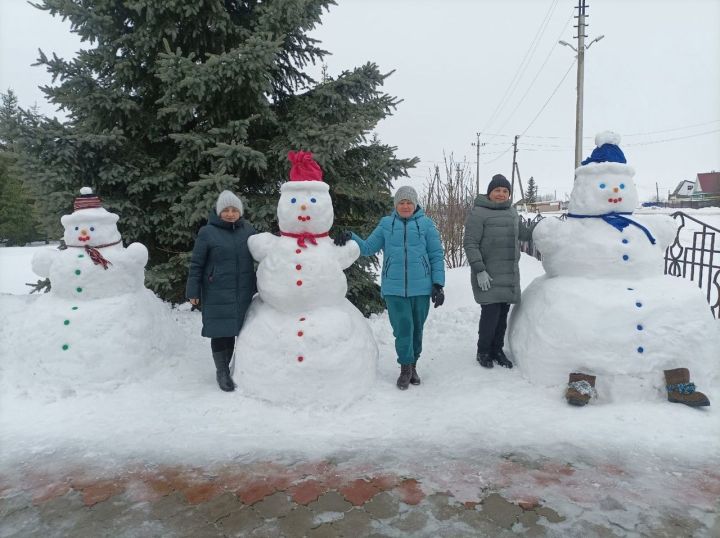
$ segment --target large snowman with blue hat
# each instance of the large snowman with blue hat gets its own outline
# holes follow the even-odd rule
[[[695,283],[664,275],[664,252],[677,233],[677,225],[670,216],[634,214],[639,201],[633,171],[619,146],[620,136],[612,131],[596,135],[596,148],[576,171],[566,219],[544,218],[534,229],[533,240],[541,255],[546,275],[536,278],[524,291],[521,304],[513,312],[509,333],[511,351],[523,376],[533,382],[545,385],[566,384],[565,396],[569,404],[583,406],[595,395],[599,400],[640,400],[664,395],[670,401],[698,407],[709,405],[708,395],[719,387],[720,375],[720,322],[714,319],[707,302]]]
[[[253,301],[236,344],[237,381],[244,394],[275,403],[316,407],[335,407],[351,403],[367,393],[375,380],[378,349],[368,323],[359,310],[346,299],[347,281],[344,272],[360,255],[359,247],[354,241],[338,247],[328,236],[334,220],[333,204],[322,171],[309,152],[291,151],[288,156],[291,163],[290,180],[282,184],[277,213],[280,234],[261,233],[249,238],[248,245],[253,258],[259,263],[257,273],[258,294]]]

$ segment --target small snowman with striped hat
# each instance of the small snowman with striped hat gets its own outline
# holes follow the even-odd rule
[[[41,277],[50,277],[52,294],[71,299],[84,300],[115,296],[144,289],[144,268],[148,259],[147,247],[139,243],[132,243],[127,248],[123,246],[120,232],[117,227],[119,216],[106,210],[102,205],[101,199],[88,187],[83,187],[74,202],[74,212],[60,217],[64,230],[65,249],[42,250],[35,255],[32,262],[33,271]]]

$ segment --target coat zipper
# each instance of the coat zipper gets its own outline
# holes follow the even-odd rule
[[[404,220],[404,238],[403,242],[404,246],[404,281],[405,297],[409,296],[408,295],[408,284],[407,279],[408,281],[407,250],[407,220]]]

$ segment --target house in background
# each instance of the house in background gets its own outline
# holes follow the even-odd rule
[[[675,189],[669,196],[669,201],[682,200],[689,200],[694,191],[695,186],[695,182],[688,180],[684,180],[679,183]]]
[[[720,172],[713,172],[707,173],[698,173],[692,197],[695,200],[715,200],[720,202]]]

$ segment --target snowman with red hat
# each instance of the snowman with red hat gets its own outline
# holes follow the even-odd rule
[[[259,264],[257,274],[258,294],[251,305],[237,343],[236,362],[240,374],[236,378],[244,394],[279,403],[313,403],[333,406],[353,401],[368,391],[375,377],[378,349],[366,319],[346,298],[347,282],[344,272],[359,256],[359,247],[353,242],[337,247],[328,236],[335,217],[328,184],[322,180],[322,171],[309,152],[291,151],[288,156],[291,163],[290,180],[282,185],[277,211],[280,235],[262,233],[249,238],[248,245],[252,255]]]

